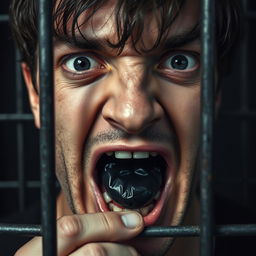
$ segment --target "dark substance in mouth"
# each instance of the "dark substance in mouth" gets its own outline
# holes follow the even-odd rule
[[[113,156],[107,156],[105,153],[99,160],[97,164],[97,169],[99,173],[99,179],[102,183],[102,185],[113,200],[124,208],[131,209],[136,209],[144,207],[152,202],[154,198],[163,185],[165,177],[166,163],[161,156],[151,157],[144,159],[117,159]]]

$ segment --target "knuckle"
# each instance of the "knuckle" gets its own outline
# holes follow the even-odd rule
[[[107,254],[105,249],[102,245],[95,243],[92,243],[85,245],[82,251],[82,255],[85,256],[106,256]]]
[[[79,235],[82,230],[82,223],[80,219],[77,215],[74,215],[70,216],[64,216],[59,219],[58,222],[57,227],[58,225],[58,232],[61,237],[75,237]]]
[[[107,216],[108,215],[102,214],[101,213],[101,217],[100,219],[104,228],[104,229],[107,233],[111,233],[112,234],[114,232],[115,228],[116,225],[112,225],[114,224],[110,222],[112,222],[112,219]]]

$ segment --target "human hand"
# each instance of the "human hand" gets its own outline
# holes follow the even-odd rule
[[[142,231],[144,225],[142,216],[136,212],[105,212],[103,213],[98,213],[79,215],[64,216],[57,220],[57,244],[58,256],[81,256],[85,255],[88,256],[92,255],[109,256],[119,255],[126,256],[136,256],[140,254],[132,247],[127,245],[123,245],[117,242],[131,239],[137,235]],[[16,252],[15,256],[38,256],[42,255],[42,237],[35,237]]]

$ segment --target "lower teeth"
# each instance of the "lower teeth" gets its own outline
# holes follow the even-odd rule
[[[154,208],[154,204],[153,203],[145,207],[138,209],[133,209],[133,211],[137,211],[139,213],[144,217],[144,216],[148,215],[149,212]],[[117,212],[126,211],[131,211],[131,209],[121,208],[120,208],[114,204],[113,203],[109,203],[108,205],[110,210],[113,211]]]
[[[110,197],[107,192],[104,192],[103,195],[104,200],[107,204],[110,210],[113,211],[117,212],[124,211],[131,211],[131,209],[130,209],[124,208],[119,207],[113,203],[113,201]],[[143,217],[147,215],[153,209],[155,204],[153,203],[150,204],[144,207],[137,209],[132,209],[132,210],[139,212]],[[158,194],[158,198],[160,194],[160,192],[159,191]]]

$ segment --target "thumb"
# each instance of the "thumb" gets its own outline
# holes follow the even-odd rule
[[[87,243],[96,242],[111,242],[118,241],[127,240],[139,234],[142,230],[144,226],[142,216],[136,212],[132,211],[130,212],[112,212],[96,213],[81,215],[64,216],[58,220],[57,228],[58,230],[58,251],[61,252],[71,251]]]

